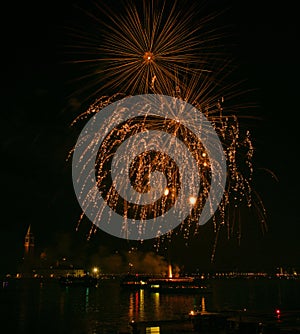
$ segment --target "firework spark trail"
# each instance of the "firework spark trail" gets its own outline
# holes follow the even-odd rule
[[[201,176],[201,190],[197,196],[197,206],[189,218],[189,224],[195,222],[201,213],[206,202],[211,189],[211,176],[210,172],[211,162],[202,144],[194,134],[182,125],[182,121],[189,119],[195,123],[195,115],[191,113],[183,113],[180,118],[175,119],[153,117],[152,110],[148,110],[150,117],[144,116],[140,118],[132,119],[128,122],[122,122],[122,115],[118,111],[113,117],[113,122],[120,124],[107,134],[100,148],[93,141],[99,142],[99,138],[88,131],[81,138],[78,144],[86,147],[79,159],[83,162],[82,174],[78,177],[86,177],[85,170],[91,170],[87,166],[91,163],[89,153],[92,147],[100,150],[95,163],[97,176],[97,187],[84,186],[81,195],[84,200],[84,211],[92,209],[96,212],[97,220],[101,220],[106,204],[115,211],[126,217],[122,226],[123,236],[128,234],[128,219],[143,220],[151,218],[155,219],[169,210],[176,200],[179,185],[178,174],[170,162],[170,158],[159,155],[156,150],[142,149],[134,161],[134,155],[119,153],[120,157],[125,161],[125,165],[130,166],[126,174],[132,177],[132,185],[138,192],[138,198],[126,198],[127,189],[121,172],[115,176],[113,184],[110,180],[111,161],[119,150],[119,146],[123,144],[128,152],[133,152],[133,148],[143,146],[143,142],[137,135],[140,131],[159,130],[169,133],[178,138],[187,146],[197,164],[198,171]],[[251,161],[253,153],[253,149],[248,131],[241,142],[238,121],[236,117],[226,118],[221,117],[223,110],[218,103],[219,113],[219,118],[215,110],[211,114],[211,122],[214,126],[214,130],[222,136],[228,171],[226,192],[220,204],[218,214],[214,216],[214,223],[217,237],[221,225],[227,225],[229,231],[231,225],[226,213],[226,207],[233,204],[237,208],[244,201],[248,207],[252,207],[252,196],[251,181],[253,169]],[[154,201],[154,205],[145,205],[140,207],[131,203],[138,203],[143,194],[151,188],[151,177],[155,171],[154,165],[167,176],[167,184],[163,184],[163,189],[159,187],[159,195],[168,190],[159,201]],[[102,98],[87,110],[87,115],[101,113],[104,104]],[[167,142],[163,136],[156,135],[154,140],[163,152],[166,148]],[[246,148],[246,154],[242,156],[244,163],[244,172],[238,158],[239,147]],[[98,206],[97,199],[99,188],[106,203]],[[96,133],[104,133],[109,124],[104,121]],[[190,235],[189,229],[185,229],[185,238]],[[152,200],[160,196],[149,196]],[[261,206],[260,200],[254,207]],[[93,166],[91,173],[95,173]],[[83,180],[88,182],[89,174],[88,178]]]
[[[120,16],[106,9],[110,22],[102,21],[93,14],[87,13],[106,29],[104,44],[95,46],[96,39],[80,36],[85,42],[79,51],[92,57],[80,60],[76,62],[92,64],[96,70],[86,74],[93,79],[91,84],[102,84],[94,91],[95,96],[106,90],[121,91],[125,93],[99,97],[88,109],[73,121],[72,126],[83,119],[87,119],[101,111],[107,106],[129,94],[152,93],[173,96],[193,105],[207,117],[222,142],[227,164],[227,182],[225,192],[213,221],[216,236],[212,258],[214,258],[219,233],[222,226],[227,226],[228,236],[232,235],[235,223],[230,221],[231,211],[237,211],[242,204],[255,209],[264,229],[266,229],[266,212],[259,194],[252,187],[254,150],[249,130],[241,130],[238,111],[252,106],[237,101],[245,93],[236,82],[224,84],[231,70],[231,64],[225,59],[220,62],[221,55],[216,51],[215,43],[223,36],[222,29],[207,29],[215,16],[206,17],[199,22],[193,18],[194,10],[179,10],[177,1],[170,8],[158,1],[144,1],[141,9],[133,4],[124,7],[124,11]],[[146,193],[150,188],[151,174],[155,173],[154,165],[166,176],[167,184],[163,188],[163,196],[152,206],[137,207],[124,200],[113,184],[107,181],[110,177],[111,160],[121,144],[130,136],[147,130],[147,126],[154,130],[165,131],[180,139],[188,148],[196,162],[201,178],[201,189],[197,196],[194,209],[182,229],[186,238],[190,238],[190,228],[199,217],[207,200],[211,185],[211,162],[201,142],[179,122],[175,120],[154,118],[150,116],[126,122],[110,132],[103,142],[96,161],[97,171],[97,188],[85,189],[85,204],[87,208],[93,205],[100,220],[105,206],[99,208],[95,203],[95,199],[100,189],[105,200],[115,211],[121,210],[124,218],[122,231],[128,234],[128,219],[132,217],[144,220],[148,217],[155,217],[169,210],[178,196],[178,172],[169,157],[159,155],[156,151],[140,154],[133,162],[131,156],[124,157],[132,178],[132,186],[142,194]],[[135,146],[140,144],[138,136],[126,144]],[[88,134],[80,140],[90,142],[94,140]],[[181,116],[193,120],[194,114]],[[167,145],[157,139],[157,145]],[[99,64],[104,65],[104,69],[98,69]],[[239,236],[241,225],[237,226]],[[100,132],[108,125],[104,124]],[[81,158],[85,159],[86,151]],[[91,233],[96,229],[92,226]]]
[[[95,4],[95,9],[99,11],[99,16],[89,11],[85,13],[102,28],[102,37],[101,29],[93,34],[86,33],[81,29],[72,29],[71,34],[75,34],[76,38],[80,39],[81,43],[67,45],[72,53],[78,55],[78,59],[70,62],[88,65],[88,73],[80,79],[89,79],[89,85],[96,87],[93,95],[106,94],[107,90],[112,91],[121,91],[127,94],[139,94],[150,93],[165,94],[172,89],[176,80],[185,78],[186,74],[196,72],[200,74],[207,74],[216,70],[214,65],[221,57],[225,58],[225,53],[220,53],[216,45],[218,40],[225,34],[221,28],[212,28],[210,24],[219,13],[195,19],[195,15],[200,12],[195,5],[188,4],[180,6],[178,1],[168,3],[160,0],[152,1],[143,1],[142,7],[130,2],[122,5],[118,15],[108,6]],[[101,19],[104,15],[105,19]]]
[[[78,199],[90,219],[98,226],[114,235],[121,237],[119,230],[111,232],[113,226],[120,226],[121,221],[114,215],[114,223],[109,225],[104,213],[101,222],[95,218],[102,209],[103,201],[96,193],[97,186],[109,208],[124,216],[124,202],[128,209],[126,215],[131,224],[130,239],[136,240],[153,238],[166,233],[183,221],[196,203],[200,185],[199,174],[204,175],[204,170],[210,166],[211,172],[211,185],[199,219],[200,224],[206,223],[217,208],[222,196],[226,179],[226,167],[223,149],[218,137],[214,129],[201,112],[191,105],[179,99],[155,94],[132,97],[123,99],[101,110],[90,120],[82,131],[77,143],[73,158],[73,182]],[[199,155],[199,147],[198,140],[203,144],[201,160],[207,155],[207,159],[198,167],[196,161]],[[166,184],[157,172],[163,173],[167,180]],[[173,195],[175,199],[173,207],[168,204]],[[94,182],[95,164],[96,162],[97,180]],[[150,223],[157,226],[151,228],[147,227]],[[164,197],[160,198],[166,189],[168,190]],[[174,171],[173,165],[177,167],[179,172]],[[90,203],[91,207],[87,208],[86,204]],[[180,174],[179,182],[176,174]],[[131,192],[132,188],[139,191]],[[138,161],[133,163],[136,156]],[[100,155],[96,155],[99,148]],[[138,225],[137,220],[143,222]],[[161,131],[156,131],[157,126]],[[107,156],[112,157],[108,161]],[[145,220],[151,221],[145,224]],[[151,188],[155,189],[153,194]],[[129,121],[129,125],[124,123]],[[190,144],[188,138],[192,140]]]

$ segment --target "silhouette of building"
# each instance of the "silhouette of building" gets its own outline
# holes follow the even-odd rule
[[[86,270],[77,266],[75,266],[67,261],[66,258],[63,258],[61,263],[57,260],[55,264],[48,263],[46,259],[47,259],[47,255],[44,251],[39,257],[36,253],[35,248],[35,238],[33,234],[31,225],[29,225],[24,240],[24,252],[23,259],[22,263],[20,267],[20,272],[19,276],[27,278],[58,278],[64,276],[71,276],[80,277],[86,275]]]
[[[33,272],[34,264],[35,260],[34,247],[35,246],[34,241],[34,236],[32,232],[31,225],[29,225],[24,241],[24,253],[22,269],[22,276],[27,276],[31,277]]]
[[[31,225],[29,225],[27,232],[25,236],[24,247],[25,251],[24,254],[24,258],[27,257],[33,257],[34,255],[34,238],[33,234],[31,230]]]

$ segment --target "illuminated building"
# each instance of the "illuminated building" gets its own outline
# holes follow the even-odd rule
[[[25,236],[25,240],[24,245],[25,251],[24,258],[25,260],[25,257],[33,257],[34,255],[34,237],[32,232],[31,231],[31,225],[29,225],[27,232]]]

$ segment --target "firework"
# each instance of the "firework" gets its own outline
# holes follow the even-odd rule
[[[252,189],[254,151],[250,131],[241,128],[238,110],[247,106],[238,99],[243,92],[237,84],[223,84],[230,71],[228,61],[223,59],[218,65],[214,42],[223,34],[217,29],[206,29],[214,15],[199,21],[193,18],[194,8],[187,11],[177,10],[178,2],[173,3],[170,7],[159,1],[150,1],[139,7],[133,4],[124,7],[124,13],[117,15],[107,9],[108,21],[102,22],[90,14],[93,18],[104,26],[106,34],[102,45],[95,48],[94,39],[85,39],[85,50],[89,53],[97,56],[77,62],[92,64],[95,70],[86,76],[96,79],[91,82],[100,85],[93,94],[100,94],[104,91],[121,91],[125,94],[115,94],[109,97],[100,96],[88,109],[74,120],[73,125],[80,121],[102,112],[106,107],[130,94],[164,94],[191,105],[204,114],[221,141],[227,167],[226,186],[217,211],[212,220],[217,239],[221,227],[227,227],[228,235],[232,235],[236,225],[239,239],[241,226],[232,220],[233,214],[242,205],[255,210],[264,228],[266,228],[264,206],[257,192]],[[86,162],[83,167],[92,166],[91,170],[82,174],[84,186],[80,193],[84,211],[92,210],[99,221],[105,219],[107,225],[114,224],[114,212],[123,218],[120,237],[128,235],[128,220],[143,222],[136,228],[141,232],[144,227],[143,223],[148,220],[154,221],[169,212],[180,196],[182,183],[181,175],[175,160],[168,154],[164,153],[167,145],[164,137],[157,134],[155,149],[148,149],[137,154],[121,154],[129,176],[127,181],[137,194],[137,197],[125,198],[128,189],[121,172],[113,178],[111,174],[114,157],[122,144],[128,152],[133,151],[133,147],[139,147],[143,140],[137,134],[149,131],[165,132],[181,141],[194,160],[197,172],[191,175],[200,175],[200,190],[190,196],[191,209],[189,215],[181,220],[183,236],[188,239],[200,227],[196,224],[210,196],[215,162],[199,138],[183,124],[185,120],[195,121],[193,113],[183,113],[179,118],[157,116],[150,107],[146,114],[143,113],[123,122],[120,112],[113,116],[113,123],[118,125],[107,132],[109,124],[104,122],[96,129],[100,133],[105,133],[105,138],[101,141],[88,133],[80,137],[77,147],[86,147],[81,152],[80,160]],[[159,184],[158,193],[149,197],[156,200],[151,203],[140,200],[154,188],[152,176],[158,172],[164,175],[164,179],[158,178],[155,182]],[[95,161],[90,165],[87,149],[93,147],[98,150]],[[88,188],[91,174],[95,174],[97,182],[96,187]],[[99,194],[104,200],[100,206],[96,205]],[[98,229],[93,226],[90,234]],[[198,34],[205,32],[200,39]],[[111,208],[107,214],[106,207]]]
[[[148,93],[165,94],[174,88],[174,82],[179,80],[183,82],[187,74],[195,72],[202,75],[215,71],[218,60],[225,57],[225,53],[220,51],[217,41],[224,37],[224,28],[220,29],[211,25],[217,14],[213,14],[200,18],[199,8],[190,2],[180,4],[176,1],[150,0],[152,1],[143,1],[141,6],[130,2],[122,3],[117,14],[108,6],[104,4],[95,4],[95,10],[99,13],[98,17],[94,12],[84,11],[88,17],[98,24],[98,29],[92,32],[84,33],[86,29],[76,28],[71,29],[71,36],[75,36],[77,43],[69,44],[68,47],[73,55],[77,55],[77,59],[70,61],[86,68],[85,75],[77,80],[86,79],[87,84],[82,89],[94,88],[91,94],[97,96],[112,92],[121,91],[126,94],[143,94]]]
[[[142,145],[142,139],[137,134],[149,131],[159,131],[167,133],[179,139],[191,154],[196,163],[197,173],[193,172],[189,175],[199,174],[201,178],[201,191],[191,197],[194,207],[187,219],[183,229],[185,238],[188,238],[191,232],[191,228],[198,220],[207,201],[211,186],[211,160],[203,144],[195,134],[183,125],[185,120],[195,121],[193,113],[182,113],[181,118],[159,117],[153,111],[147,110],[150,116],[144,115],[132,118],[124,123],[121,110],[112,115],[109,123],[104,122],[97,126],[97,133],[106,133],[103,141],[95,137],[93,132],[85,130],[77,145],[84,147],[80,160],[90,160],[89,150],[96,146],[99,150],[95,160],[89,168],[84,164],[84,171],[80,177],[89,179],[96,172],[97,188],[87,187],[87,192],[79,194],[85,201],[84,212],[91,209],[96,212],[98,222],[105,218],[108,222],[113,216],[104,216],[104,209],[107,205],[115,212],[125,218],[120,237],[128,235],[126,220],[131,219],[138,221],[154,220],[167,212],[177,200],[178,194],[182,190],[180,173],[174,159],[165,153],[168,143],[163,135],[157,133],[155,138],[156,146],[152,150]],[[251,187],[253,172],[252,158],[254,151],[249,130],[244,133],[240,130],[238,119],[234,117],[225,116],[221,101],[207,111],[207,117],[222,141],[227,164],[227,182],[224,195],[217,211],[213,218],[216,233],[221,226],[227,226],[229,235],[231,235],[234,221],[229,221],[233,214],[227,210],[236,210],[244,203],[248,208],[255,206],[263,224],[265,223],[265,212],[261,201]],[[160,196],[149,195],[150,199],[156,198],[153,203],[144,205],[137,204],[142,196],[151,190],[151,174],[158,171],[165,175],[166,184],[160,179],[159,183],[164,184],[159,190]],[[113,160],[122,144],[126,146],[120,154],[123,160],[122,165],[130,166],[126,172],[131,180],[124,179],[125,172],[121,171],[112,177],[111,173]],[[108,101],[101,98],[92,105],[81,117],[88,115],[102,113]],[[134,188],[138,197],[125,199],[129,184]],[[105,200],[99,208],[97,201],[98,191]],[[111,131],[107,132],[110,122],[117,124]],[[172,150],[180,152],[178,146]],[[87,168],[90,172],[87,176],[85,172]],[[139,109],[141,107],[138,103],[135,107]],[[136,154],[136,148],[141,152]]]

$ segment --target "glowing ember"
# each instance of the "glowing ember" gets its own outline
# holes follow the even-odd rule
[[[189,198],[189,202],[193,205],[196,203],[197,199],[196,197],[192,196]]]

